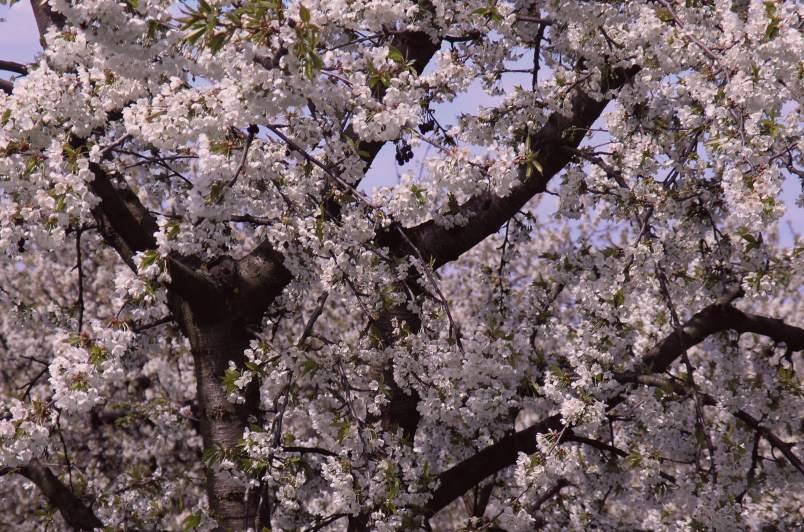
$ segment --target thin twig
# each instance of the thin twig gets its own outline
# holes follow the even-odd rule
[[[330,292],[326,291],[319,295],[318,304],[313,313],[308,320],[304,330],[297,343],[297,346],[301,346],[304,342],[311,334],[317,320],[322,313]]]
[[[57,408],[57,415],[56,422],[57,432],[62,446],[66,464],[68,472],[68,482],[70,487],[70,491],[74,492],[73,480],[72,471],[72,464],[69,455],[66,443],[60,423],[61,414],[61,410]]]
[[[247,132],[248,133],[243,151],[242,156],[234,175],[227,185],[230,188],[234,186],[245,167],[250,146],[258,130],[257,126],[252,124],[248,127]]]
[[[172,316],[167,316],[150,323],[138,326],[132,329],[133,332],[138,333],[161,325],[173,322],[174,320]]]
[[[712,60],[717,63],[721,70],[725,71],[722,66],[719,57],[715,54],[702,42],[693,35],[687,33],[687,37],[695,44]],[[684,24],[678,17],[669,3],[665,0],[659,0],[657,1],[666,8],[673,19],[677,23],[680,28],[684,29]]]
[[[717,484],[717,473],[715,461],[715,448],[706,425],[703,408],[703,403],[700,392],[694,378],[694,369],[685,348],[681,354],[681,357],[687,373],[687,380],[690,387],[692,389],[696,415],[696,430],[699,430],[704,437],[709,453],[710,471],[711,479],[713,486]],[[683,328],[669,292],[665,273],[657,262],[656,267],[656,272],[660,287],[660,290],[670,313],[673,326],[676,331],[681,331]]]
[[[106,155],[125,142],[131,138],[131,134],[125,134],[111,143],[102,148],[99,153],[99,159],[105,159]]]
[[[82,333],[85,307],[84,298],[84,278],[82,261],[81,242],[81,237],[83,230],[81,229],[76,231],[76,237],[75,242],[78,277],[78,297],[77,301],[78,311],[78,334]]]
[[[535,47],[534,49],[532,81],[532,90],[535,90],[538,84],[538,75],[540,68],[540,64],[541,44],[544,37],[544,33],[547,26],[544,22],[540,22],[536,37]]]
[[[398,223],[394,222],[395,228],[406,242],[413,250],[421,263],[423,272],[432,285],[445,310],[459,350],[463,353],[464,350],[461,339],[461,332],[459,327],[453,318],[448,301],[441,290],[439,285],[436,281],[430,267],[425,261],[423,256],[417,246],[412,242],[403,229]]]
[[[547,26],[554,24],[554,20],[550,18],[545,18],[526,15],[517,15],[516,17],[517,21],[537,23]]]
[[[366,206],[374,211],[374,206],[364,194],[359,191],[353,186],[334,173],[325,165],[315,157],[311,155],[303,148],[280,131],[273,125],[265,126],[291,148],[298,153],[309,162],[323,170],[326,176],[334,181],[342,187],[350,192]]]
[[[320,168],[330,178],[350,192],[371,211],[376,211],[380,210],[372,204],[366,196],[334,173],[325,165],[273,126],[269,124],[267,127],[290,147],[299,153],[309,162]],[[432,284],[441,301],[445,308],[451,328],[455,333],[456,343],[463,353],[463,348],[460,335],[460,330],[453,318],[447,301],[434,278],[422,254],[416,245],[409,238],[400,224],[391,217],[386,215],[391,220],[394,227],[411,248],[422,263],[422,269],[425,275]]]

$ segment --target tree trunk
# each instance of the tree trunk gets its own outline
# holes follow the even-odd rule
[[[232,360],[239,369],[243,367],[245,359],[243,354],[251,338],[241,320],[231,317],[215,322],[187,327],[193,355],[197,384],[197,402],[199,407],[200,423],[205,452],[215,451],[217,457],[222,453],[228,458],[233,456],[246,428],[249,416],[259,416],[259,394],[256,382],[248,387],[245,404],[234,404],[227,399],[228,394],[223,382],[225,372]],[[220,469],[220,460],[211,460],[207,467],[207,489],[211,513],[223,530],[243,530],[254,527],[259,505],[259,492],[253,489],[247,492],[246,485],[227,471]],[[269,523],[264,516],[261,522]]]

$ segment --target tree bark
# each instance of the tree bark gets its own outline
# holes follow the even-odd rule
[[[47,468],[33,461],[18,472],[37,485],[49,502],[59,510],[66,523],[77,530],[88,531],[103,528],[103,524],[88,506],[87,506]]]
[[[195,368],[201,434],[203,439],[205,451],[215,451],[217,456],[234,457],[250,416],[259,416],[259,399],[258,386],[254,382],[247,390],[245,404],[235,404],[227,399],[228,393],[223,383],[225,372],[231,361],[239,368],[243,367],[245,358],[243,352],[248,346],[251,337],[243,323],[237,319],[229,318],[215,323],[193,324],[186,328],[191,345]],[[243,530],[254,527],[259,501],[259,493],[255,490],[248,491],[245,483],[221,467],[218,458],[206,464],[207,491],[212,516],[217,520],[220,527],[225,530]]]
[[[229,401],[224,376],[231,363],[241,371],[245,366],[245,352],[259,327],[264,310],[290,280],[290,274],[281,264],[281,260],[266,243],[259,252],[238,261],[225,257],[206,267],[205,277],[214,285],[214,290],[188,301],[175,291],[169,292],[171,312],[177,318],[191,346],[195,369],[200,426],[205,452],[214,457],[206,465],[206,485],[211,514],[217,520],[220,530],[244,530],[255,527],[259,513],[259,523],[270,524],[269,504],[260,504],[261,490],[248,489],[247,483],[221,468],[221,458],[238,462],[238,447],[251,416],[257,422],[260,418],[259,382],[255,378],[245,389],[245,403],[237,404]]]

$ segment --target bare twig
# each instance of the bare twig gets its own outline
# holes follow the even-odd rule
[[[57,408],[56,411],[57,411],[56,426],[59,439],[61,443],[68,472],[68,478],[70,490],[72,492],[74,492],[72,469],[72,464],[70,459],[68,450],[66,442],[63,433],[60,422],[61,416],[61,410]]]
[[[708,452],[709,452],[710,474],[713,487],[717,482],[717,473],[715,461],[715,448],[705,421],[702,398],[694,378],[694,369],[685,348],[681,354],[681,358],[686,370],[688,383],[693,393],[696,416],[696,428],[704,437]],[[656,272],[660,287],[660,290],[670,313],[674,329],[678,331],[682,329],[682,325],[670,295],[666,276],[663,270],[657,262],[656,267]]]
[[[313,313],[308,320],[304,330],[297,343],[297,345],[302,345],[306,339],[311,334],[317,320],[322,313],[330,292],[326,291],[319,295],[318,304]]]
[[[78,295],[77,299],[78,315],[78,333],[82,333],[85,307],[84,298],[84,278],[82,261],[81,240],[83,229],[78,229],[76,232],[75,246],[76,250],[76,266],[78,274]]]
[[[130,134],[125,134],[111,143],[102,148],[99,153],[99,160],[104,159],[110,152],[114,150],[132,137]]]
[[[247,128],[247,135],[241,159],[236,170],[234,175],[227,185],[230,188],[234,186],[245,167],[247,160],[249,149],[258,130],[257,126],[252,124]]]

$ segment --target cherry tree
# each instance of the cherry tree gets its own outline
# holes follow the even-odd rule
[[[19,529],[273,530],[794,529],[804,526],[802,251],[799,239],[780,239],[783,183],[802,179],[803,7],[798,2],[521,0],[49,0],[32,4],[44,51],[30,64],[0,61],[9,76],[0,83],[0,524]],[[486,92],[486,103],[446,116],[467,91]],[[395,152],[399,176],[377,160],[381,150]],[[390,173],[377,188],[365,176]]]

